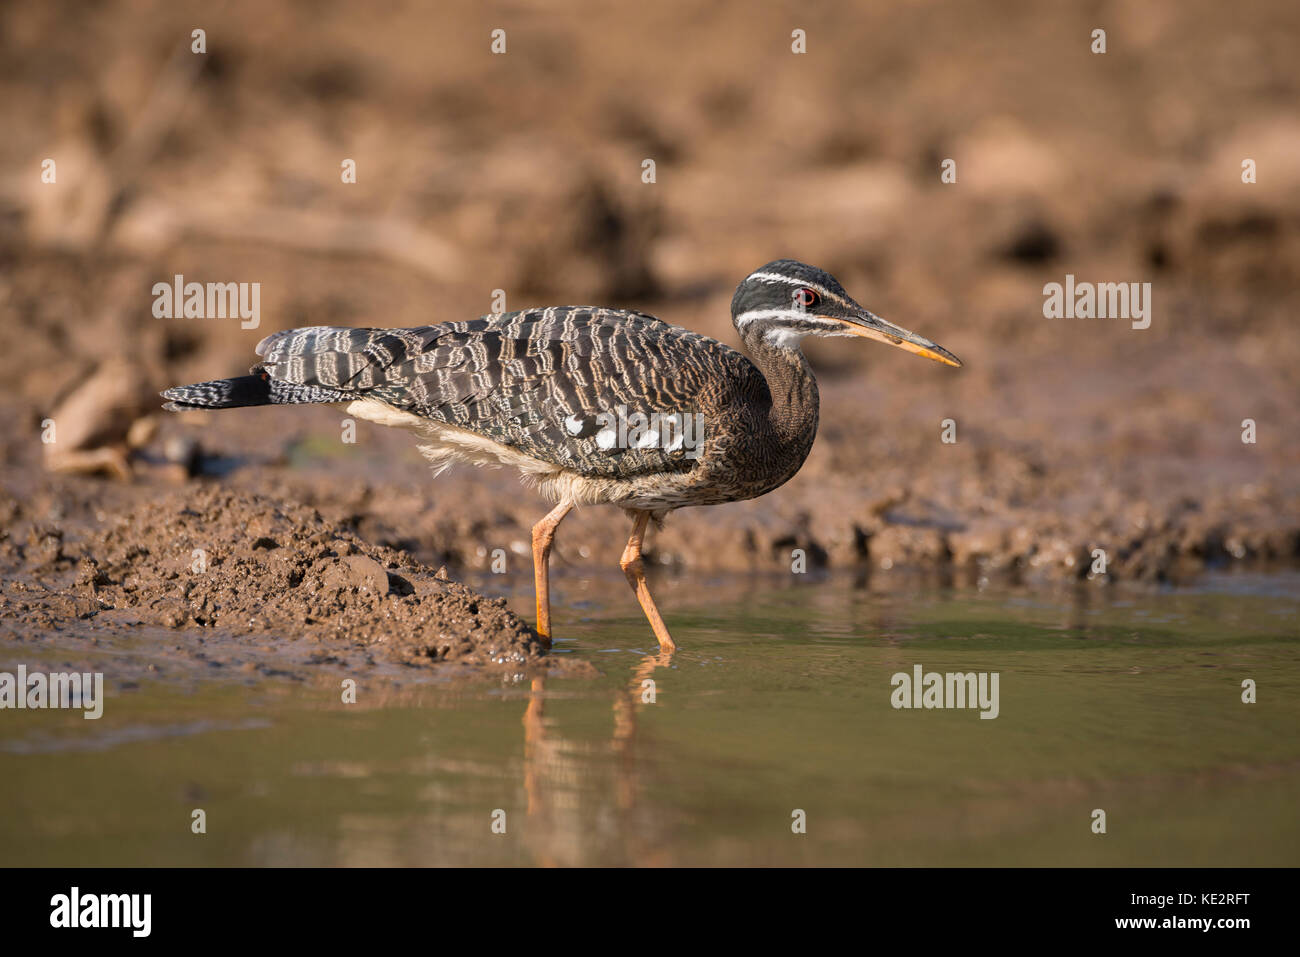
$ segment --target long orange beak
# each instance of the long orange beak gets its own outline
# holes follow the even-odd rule
[[[850,334],[879,341],[953,367],[961,367],[962,363],[957,357],[932,341],[885,320],[863,309],[858,315],[850,318],[839,316],[825,316],[820,318],[832,319],[841,322]]]

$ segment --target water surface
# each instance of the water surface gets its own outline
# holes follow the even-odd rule
[[[465,683],[420,677],[359,675],[357,704],[340,702],[340,672],[326,670],[306,681],[218,677],[117,687],[106,655],[110,695],[102,720],[85,722],[77,712],[0,712],[0,864],[177,865],[671,864],[1020,865],[1294,865],[1300,862],[1300,646],[1296,643],[1299,576],[1213,578],[1194,589],[1126,592],[1102,587],[1052,593],[857,587],[848,580],[657,589],[682,652],[663,661],[621,579],[557,583],[558,653],[583,656],[600,668],[602,678]],[[998,672],[999,715],[990,721],[974,710],[899,710],[891,706],[891,676],[916,667],[939,672]],[[207,834],[190,832],[195,808],[206,811]],[[1257,704],[1242,703],[1244,679],[1257,682]],[[525,614],[529,596],[521,586],[511,598]],[[1106,812],[1106,833],[1092,830],[1097,809]],[[801,810],[807,833],[791,828]]]

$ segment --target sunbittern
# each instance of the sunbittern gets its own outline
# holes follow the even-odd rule
[[[641,552],[647,523],[677,508],[751,499],[779,487],[799,471],[813,444],[819,417],[817,384],[799,343],[803,336],[865,336],[956,367],[961,361],[935,343],[876,316],[856,303],[829,273],[794,260],[778,260],[759,268],[740,283],[731,302],[733,323],[751,358],[710,338],[639,312],[589,307],[549,307],[407,329],[312,327],[281,331],[260,341],[251,375],[177,387],[163,392],[169,411],[285,404],[348,402],[349,415],[414,430],[426,443],[420,449],[441,471],[455,462],[516,468],[556,505],[532,530],[538,633],[550,640],[548,562],[557,524],[578,504],[620,505],[634,520],[620,564],[664,651],[676,648],[647,587]]]

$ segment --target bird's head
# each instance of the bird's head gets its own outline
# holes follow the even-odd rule
[[[750,274],[737,287],[731,304],[733,323],[746,343],[762,343],[775,348],[796,349],[803,336],[857,336],[877,340],[955,367],[962,366],[961,361],[934,342],[876,316],[853,300],[834,277],[819,268],[789,259],[770,262]]]

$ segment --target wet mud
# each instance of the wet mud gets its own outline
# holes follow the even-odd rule
[[[42,629],[93,635],[105,624],[109,634],[128,628],[169,629],[180,639],[160,639],[164,647],[216,665],[240,663],[241,645],[266,652],[276,645],[279,661],[361,667],[383,664],[419,667],[454,665],[457,674],[592,674],[581,662],[544,658],[548,644],[499,599],[485,596],[396,550],[372,545],[310,507],[210,486],[168,494],[92,524],[31,520],[22,503],[8,498],[3,504],[10,532],[2,542],[7,574],[0,605],[4,633],[23,642]],[[265,671],[265,653],[251,667]]]

